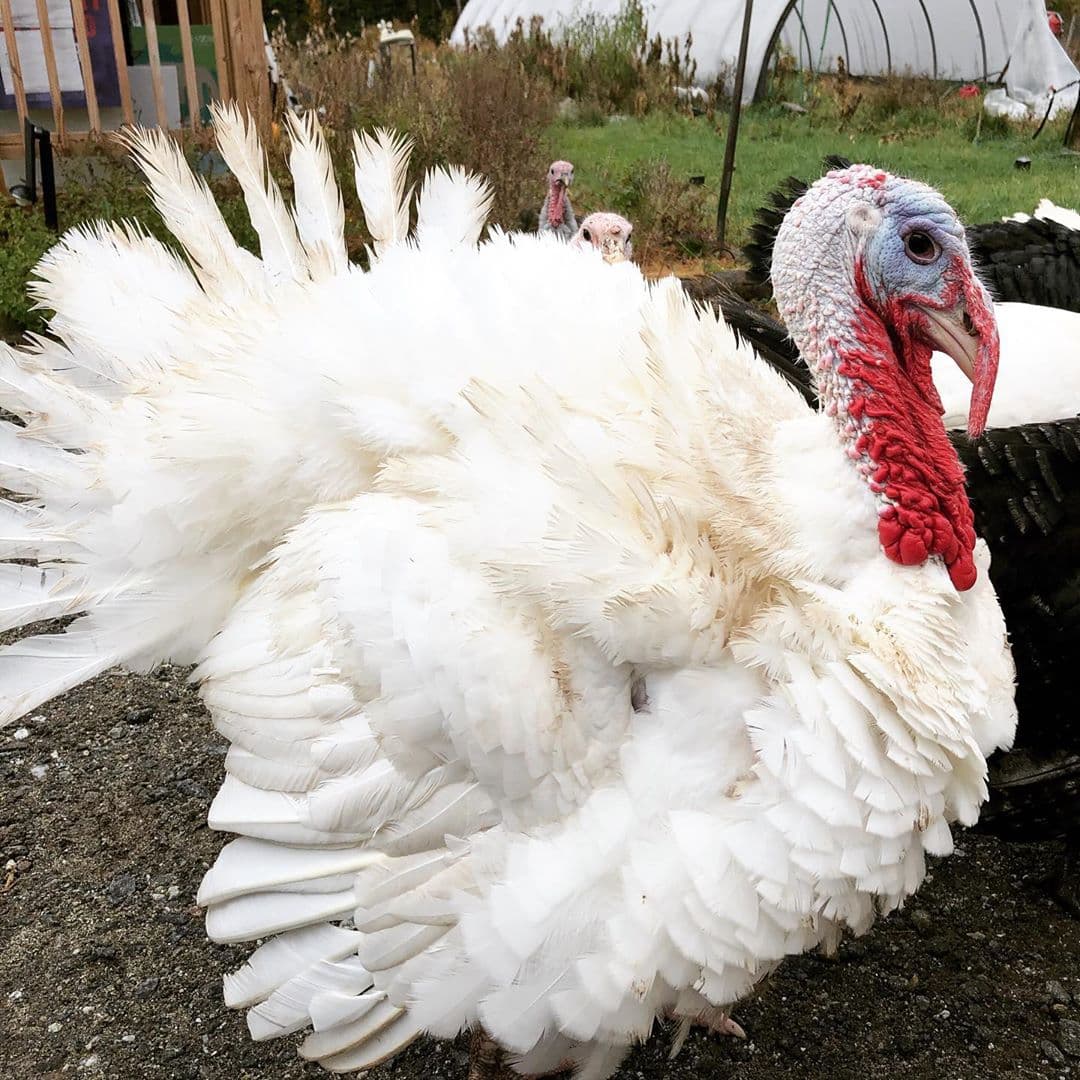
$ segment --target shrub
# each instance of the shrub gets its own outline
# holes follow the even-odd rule
[[[520,20],[509,36],[505,47],[518,58],[524,71],[547,79],[558,96],[567,97],[608,114],[614,112],[640,114],[659,109],[673,109],[676,104],[675,86],[692,84],[697,66],[689,57],[692,40],[690,33],[682,40],[662,41],[658,35],[650,37],[642,0],[625,0],[617,15],[605,16],[589,13],[570,23],[547,27],[538,16],[526,25]]]
[[[684,257],[700,255],[710,245],[711,237],[708,228],[709,215],[712,209],[711,197],[702,186],[697,186],[675,176],[667,163],[662,161],[637,161],[630,167],[614,199],[616,209],[634,223],[635,252],[643,263],[658,250],[674,252]]]
[[[541,202],[547,157],[545,134],[556,113],[550,81],[525,72],[513,52],[498,47],[490,34],[481,34],[465,49],[424,46],[416,79],[398,55],[390,73],[382,72],[374,36],[335,39],[319,32],[294,45],[280,40],[278,54],[301,101],[319,110],[340,175],[347,175],[352,130],[384,126],[396,128],[414,140],[412,172],[416,176],[435,164],[457,164],[485,175],[496,189],[491,221],[512,228],[523,206]]]

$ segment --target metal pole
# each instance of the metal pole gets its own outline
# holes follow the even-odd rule
[[[723,248],[725,239],[727,212],[732,180],[739,123],[741,111],[741,102],[753,5],[753,0],[745,0],[743,23],[732,97],[731,112],[726,142],[720,195],[717,214],[716,233],[718,247]]]
[[[39,129],[38,134],[42,188],[42,194],[44,206],[44,217],[46,226],[54,231],[58,231],[58,215],[51,133],[47,130]]]

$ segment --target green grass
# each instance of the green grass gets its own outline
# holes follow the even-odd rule
[[[1029,132],[1002,134],[987,122],[978,143],[973,140],[976,122],[973,114],[958,125],[952,117],[935,131],[922,116],[919,128],[884,134],[838,132],[836,123],[814,123],[814,116],[796,115],[768,104],[743,111],[728,226],[728,244],[742,244],[755,209],[768,191],[789,174],[811,179],[819,174],[821,159],[833,152],[929,182],[943,193],[967,222],[983,222],[1018,211],[1030,212],[1042,196],[1066,206],[1080,206],[1080,156],[1061,151],[1064,120],[1050,124],[1034,142]],[[665,160],[678,178],[703,174],[710,199],[706,208],[714,215],[725,146],[720,119],[652,115],[642,119],[627,118],[591,127],[556,125],[549,131],[553,152],[575,163],[575,205],[586,211],[616,204],[627,179],[642,162]],[[1012,162],[1020,155],[1032,158],[1031,171],[1018,171]]]

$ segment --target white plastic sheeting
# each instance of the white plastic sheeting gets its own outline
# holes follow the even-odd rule
[[[997,80],[1008,65],[1007,78],[1028,93],[1059,84],[1066,63],[1075,79],[1078,73],[1047,28],[1044,0],[755,0],[748,53],[744,100],[752,101],[774,44],[792,53],[801,68],[835,70],[840,60],[855,75],[914,74],[957,80]],[[743,0],[645,0],[650,33],[680,40],[692,32],[698,82],[707,83],[734,70],[744,9]],[[586,14],[616,15],[623,0],[468,0],[450,39],[461,45],[468,31],[486,25],[503,41],[520,19],[527,25],[533,15],[542,16],[547,27],[554,30]],[[1053,67],[1047,69],[1045,37],[1058,50]],[[1042,19],[1041,30],[1032,12],[1037,10]]]
[[[1040,0],[1018,0],[1017,6],[1023,12],[1013,45],[1011,62],[1007,73],[1005,90],[996,90],[986,94],[985,107],[988,113],[1020,120],[1040,118],[1049,111],[1051,117],[1064,110],[1071,110],[1076,106],[1078,87],[1074,83],[1080,77],[1075,66],[1049,28],[1044,3]],[[1069,87],[1058,94],[1052,91]]]

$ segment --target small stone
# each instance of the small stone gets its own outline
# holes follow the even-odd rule
[[[55,1021],[48,1025],[47,1030],[49,1033],[54,1034],[58,1032],[62,1029],[62,1023]]]
[[[190,778],[186,778],[177,781],[175,787],[183,795],[201,799],[205,799],[207,796],[206,790],[196,781]]]
[[[126,722],[131,725],[137,725],[146,723],[154,716],[154,710],[150,707],[139,707],[127,710],[125,717]]]
[[[1064,1018],[1059,1021],[1059,1031],[1058,1044],[1065,1053],[1071,1057],[1080,1058],[1080,1022]]]
[[[17,1001],[22,999],[24,995],[24,991],[21,989],[17,989],[8,993],[7,998],[9,1002]]]
[[[18,727],[13,734],[13,738],[18,741],[24,740],[28,738],[30,733],[26,727]]]
[[[1060,1048],[1052,1042],[1048,1040],[1043,1040],[1039,1045],[1040,1053],[1050,1062],[1055,1065],[1061,1066],[1066,1064],[1066,1057]]]
[[[44,780],[48,772],[49,766],[46,764],[39,764],[30,767],[30,774],[38,781]]]
[[[1059,1002],[1056,1002],[1051,1005],[1051,1010],[1055,1015],[1062,1016],[1066,1014],[1069,1008]]]
[[[917,930],[922,931],[929,929],[931,922],[930,916],[924,909],[914,909],[911,913],[910,920],[912,924]]]
[[[115,876],[110,882],[106,890],[107,897],[114,905],[118,905],[135,893],[137,881],[134,875],[129,873],[123,873]]]
[[[1064,987],[1061,982],[1054,980],[1049,980],[1045,985],[1046,990],[1049,995],[1052,1002],[1067,1006],[1072,1003],[1072,996]]]
[[[155,976],[150,976],[137,984],[132,992],[133,996],[138,999],[144,999],[150,997],[159,986],[159,977]]]
[[[167,890],[167,897],[171,900],[178,898],[180,894],[180,888],[176,885],[170,885]]]
[[[125,1043],[134,1043],[136,1040],[136,1035],[132,1034],[126,1034],[122,1036],[122,1041]]]

